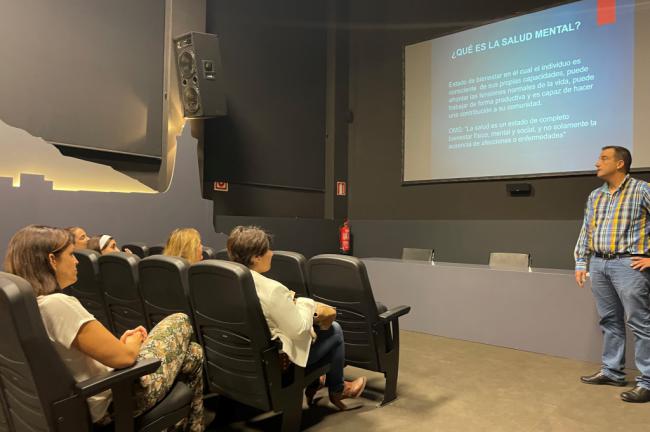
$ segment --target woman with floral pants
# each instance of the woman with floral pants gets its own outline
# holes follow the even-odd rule
[[[135,416],[139,415],[156,405],[169,391],[176,379],[184,382],[192,389],[193,395],[189,419],[189,430],[193,432],[203,432],[203,387],[202,374],[203,352],[201,346],[191,340],[193,330],[189,319],[186,314],[178,313],[168,316],[154,327],[141,347],[138,359],[148,359],[155,358],[161,360],[161,365],[156,372],[142,377],[134,386],[134,392],[136,403]]]

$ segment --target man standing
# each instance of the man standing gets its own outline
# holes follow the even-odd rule
[[[631,155],[625,147],[609,146],[603,148],[596,165],[597,176],[606,183],[591,193],[588,198],[582,227],[575,251],[576,270],[575,275],[577,284],[582,288],[586,279],[587,260],[589,263],[589,271],[604,339],[601,370],[592,375],[581,377],[582,383],[591,384],[622,386],[626,385],[624,369],[625,361],[625,315],[635,337],[635,363],[641,373],[634,388],[621,394],[622,401],[631,402],[650,402],[650,272],[643,271],[650,267],[650,244],[648,236],[650,225],[650,186],[645,182],[630,177]]]

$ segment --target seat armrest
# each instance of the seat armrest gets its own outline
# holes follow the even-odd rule
[[[386,323],[398,319],[399,317],[409,313],[412,307],[403,305],[402,306],[398,306],[387,311],[379,315],[380,322]]]
[[[142,376],[155,372],[160,366],[161,360],[155,359],[146,359],[138,360],[133,366],[126,368],[113,371],[103,375],[79,382],[77,386],[81,395],[85,397],[93,396],[118,384],[128,381],[132,381]]]

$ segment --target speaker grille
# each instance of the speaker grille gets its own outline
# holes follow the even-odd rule
[[[188,86],[183,91],[183,100],[185,111],[188,113],[193,114],[199,111],[200,106],[199,101],[199,96],[198,89],[192,86]]]
[[[189,78],[195,73],[196,67],[194,56],[192,52],[188,51],[184,51],[179,55],[178,61],[179,69],[183,78]]]

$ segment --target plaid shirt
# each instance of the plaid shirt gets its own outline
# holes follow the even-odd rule
[[[574,253],[576,265],[576,270],[586,270],[588,258],[593,252],[606,253],[648,254],[650,247],[648,239],[650,226],[647,222],[650,209],[650,185],[646,182],[631,178],[628,174],[617,190],[610,194],[607,183],[592,192],[587,201],[583,223]]]

